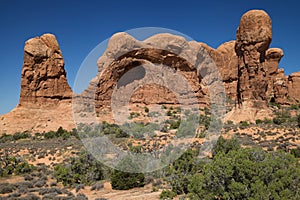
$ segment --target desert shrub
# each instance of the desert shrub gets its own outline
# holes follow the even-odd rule
[[[16,188],[14,185],[7,183],[0,183],[0,194],[5,194],[13,192]]]
[[[118,138],[128,138],[129,136],[130,135],[126,133],[126,132],[119,128],[119,130],[118,128],[116,132],[115,135],[116,133],[115,137]]]
[[[172,192],[177,195],[178,194],[188,193],[188,185],[193,174],[194,174],[203,167],[203,163],[198,161],[196,158],[199,152],[198,151],[189,149],[180,156],[175,162],[171,164],[167,167],[164,170],[165,177],[164,178],[172,187]]]
[[[180,119],[178,120],[174,121],[176,120],[171,120],[169,121],[170,125],[170,129],[178,129],[181,123],[181,120]]]
[[[286,119],[284,118],[275,117],[274,119],[273,117],[273,123],[277,125],[280,125],[284,123],[285,121],[286,123]]]
[[[8,141],[12,141],[13,139],[12,135],[9,135],[5,133],[4,134],[0,136],[0,143],[4,143]]]
[[[45,133],[44,132],[44,137],[45,139],[49,139],[56,138],[57,137],[56,132],[52,131],[50,131]]]
[[[144,181],[145,177],[143,173],[133,173],[115,169],[112,173],[110,178],[112,187],[113,189],[122,190],[126,190],[137,187],[143,187],[144,185]],[[138,171],[137,169],[135,170],[135,165],[129,157],[125,157],[118,165],[120,168],[121,169],[125,169],[125,170],[129,168],[134,171]]]
[[[224,139],[221,135],[212,151],[212,155],[214,156],[221,152],[225,153],[226,155],[229,151],[236,150],[240,149],[240,144],[236,137],[234,137],[229,140]]]
[[[77,137],[75,138],[79,138],[79,137],[77,129],[72,129],[72,131],[70,131],[70,132],[66,130],[61,127],[60,127],[56,130],[58,131],[50,131],[42,134],[46,140],[47,139],[58,138],[60,137],[64,139],[65,140],[71,137],[72,136]]]
[[[30,137],[30,134],[26,132],[16,132],[18,133],[14,133],[12,137],[13,137],[14,140],[25,139]]]
[[[176,195],[177,197],[177,194],[170,190],[163,190],[160,195],[160,199],[162,200],[166,200],[173,199]]]
[[[146,113],[149,113],[149,108],[147,107],[145,107],[144,110]]]
[[[294,104],[290,106],[290,109],[295,110],[299,109],[299,105],[298,104]]]
[[[168,110],[166,114],[168,116],[172,116],[172,111],[170,110]]]
[[[77,193],[76,199],[79,200],[88,200],[88,198],[85,194],[81,193],[79,193],[78,195]]]
[[[131,112],[129,117],[127,118],[131,119],[136,118],[140,116],[140,113],[135,112]]]
[[[299,145],[296,149],[292,149],[291,152],[291,154],[295,156],[295,158],[300,158],[300,148]]]
[[[257,124],[262,124],[264,122],[260,119],[258,119],[254,122]]]
[[[298,127],[300,128],[300,115],[298,115],[297,118]]]
[[[246,121],[240,121],[240,125],[241,127],[245,127],[249,126],[249,123]]]
[[[0,156],[0,177],[3,176],[11,175],[16,174],[14,175],[28,173],[34,170],[34,166],[29,164],[25,161],[18,157],[6,155],[2,155],[4,156]]]
[[[121,128],[127,133],[135,138],[140,139],[144,138],[145,134],[151,135],[152,133],[153,135],[155,130],[160,130],[160,128],[159,124],[151,123],[146,124],[138,122],[134,122],[132,123],[127,123],[123,124]]]
[[[130,146],[129,151],[135,153],[141,153],[142,151],[142,147],[140,146]]]
[[[210,118],[208,115],[200,115],[199,122],[200,125],[204,125],[207,130],[209,128],[211,119]]]
[[[275,152],[269,153],[259,149],[240,149],[230,151],[226,154],[223,152],[218,153],[213,159],[211,163],[206,164],[201,173],[194,175],[188,187],[190,194],[190,199],[200,199],[209,200],[217,198],[218,199],[300,199],[300,167],[298,161],[292,155],[281,152]]]
[[[228,125],[232,125],[233,123],[233,121],[229,120],[227,122]]]
[[[85,184],[89,185],[95,182],[103,179],[103,166],[90,154],[85,151],[82,151],[78,157],[72,157],[69,164],[62,165],[56,165],[54,168],[54,177],[58,180],[56,181],[61,182],[66,186],[74,186],[80,184]]]
[[[15,168],[14,172],[16,175],[21,174],[29,173],[34,170],[34,166],[29,164],[28,163],[23,161],[24,162],[21,162],[18,164],[17,165]]]

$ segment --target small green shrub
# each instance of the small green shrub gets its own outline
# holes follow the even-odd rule
[[[254,122],[256,122],[256,124],[262,124],[264,122],[260,119],[258,119]]]
[[[172,120],[169,121],[170,125],[170,129],[178,129],[181,123],[181,119],[180,119],[176,121]]]
[[[27,173],[31,172],[35,169],[34,166],[29,164],[25,161],[19,157],[12,156],[6,155],[2,155],[4,156],[0,156],[0,177],[1,177],[9,175],[15,175]]]
[[[30,137],[30,134],[26,132],[20,132],[22,133],[18,132],[14,134],[12,135],[14,136],[12,136],[14,140],[16,140],[25,139]]]
[[[249,123],[246,121],[240,121],[240,125],[241,127],[245,127],[249,126]]]
[[[145,185],[144,180],[145,182],[145,177],[143,173],[132,173],[124,171],[115,169],[112,173],[110,178],[112,187],[113,189],[122,190],[126,190],[137,187],[142,187]],[[129,166],[131,168],[129,169],[135,171],[139,171],[137,169],[135,170],[135,165],[130,158],[131,157],[126,157],[118,163],[118,165],[119,169],[124,169],[124,170],[128,169]]]
[[[237,150],[241,148],[239,141],[235,137],[228,140],[225,139],[221,136],[220,136],[215,147],[214,147],[212,151],[212,155],[215,156],[221,152],[225,153],[226,154],[233,150]]]
[[[57,180],[57,182],[61,182],[66,186],[70,186],[72,187],[79,184],[85,184],[89,185],[97,181],[102,180],[104,176],[103,173],[103,168],[102,164],[97,161],[93,156],[85,151],[82,151],[78,157],[73,157],[71,158],[70,163],[58,165],[57,164],[54,168],[54,176]]]
[[[160,195],[160,200],[170,200],[177,196],[176,193],[172,192],[174,191],[168,190],[163,190]]]
[[[284,123],[285,121],[286,123],[286,119],[284,118],[275,117],[274,119],[273,117],[273,123],[277,125],[280,125]]]
[[[300,148],[299,145],[296,149],[292,149],[291,152],[291,154],[295,156],[296,158],[300,158]]]
[[[12,141],[13,139],[12,135],[9,135],[5,133],[0,137],[0,143],[4,143],[8,141]]]

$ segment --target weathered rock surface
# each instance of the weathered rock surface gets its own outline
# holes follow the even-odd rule
[[[300,72],[297,72],[290,74],[288,77],[287,85],[288,89],[288,93],[289,97],[290,97],[298,101],[299,103],[300,99]]]
[[[0,117],[0,132],[13,133],[19,131],[42,132],[52,130],[56,130],[61,126],[67,129],[71,129],[75,127],[72,115],[72,108],[71,104],[72,98],[72,91],[66,79],[66,72],[64,68],[64,60],[57,41],[54,35],[50,34],[45,34],[40,37],[36,37],[28,40],[25,44],[24,51],[24,61],[22,69],[22,73],[20,97],[19,104],[10,112]]]
[[[28,106],[39,107],[46,103],[48,107],[50,103],[51,104],[55,105],[62,100],[66,100],[70,101],[72,97],[72,91],[68,84],[66,77],[66,73],[64,67],[64,60],[60,49],[57,41],[54,35],[50,34],[44,34],[43,36],[30,39],[26,43],[24,49],[24,61],[22,71],[20,99],[19,105],[30,107]]]
[[[155,35],[143,41],[139,41],[125,33],[117,33],[110,40],[106,51],[98,61],[98,77],[92,81],[90,86],[82,95],[85,100],[95,95],[96,100],[95,104],[96,112],[101,114],[103,110],[111,111],[111,103],[115,88],[123,87],[125,90],[116,97],[121,104],[127,103],[126,95],[130,94],[130,103],[157,104],[178,104],[179,100],[177,96],[181,96],[181,101],[186,102],[191,101],[191,95],[198,99],[196,103],[202,106],[207,106],[209,100],[208,95],[215,96],[218,92],[218,87],[214,88],[214,92],[210,91],[214,87],[210,87],[218,81],[221,83],[221,78],[216,67],[213,60],[205,50],[199,43],[193,41],[189,42],[182,37],[169,34],[161,34]],[[139,83],[138,88],[135,88],[134,82],[145,77],[144,82]],[[183,77],[182,81],[177,81],[175,73]],[[147,72],[143,72],[142,68],[147,68]],[[184,84],[185,80],[190,89]],[[190,102],[187,104],[195,104],[195,102]]]
[[[254,107],[267,107],[267,98],[266,94],[268,86],[267,73],[263,63],[265,62],[265,56],[267,49],[268,49],[272,39],[272,27],[271,20],[267,13],[263,11],[257,10],[253,10],[244,14],[240,20],[240,24],[237,30],[236,38],[236,42],[235,49],[238,56],[238,88],[237,93],[239,106],[242,106],[243,102],[249,101],[255,104]]]

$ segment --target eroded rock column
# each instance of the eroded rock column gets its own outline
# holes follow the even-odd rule
[[[267,98],[266,94],[268,87],[267,73],[264,67],[265,57],[266,52],[272,39],[272,23],[270,18],[266,12],[259,10],[251,10],[243,15],[240,21],[240,24],[237,30],[235,50],[238,56],[238,74],[237,97],[239,106],[247,102],[256,107],[265,107]]]
[[[72,91],[68,84],[66,77],[66,72],[64,68],[64,60],[60,49],[57,41],[54,35],[50,34],[45,34],[40,37],[36,37],[28,40],[25,45],[24,50],[24,61],[22,71],[21,88],[19,106],[32,107],[38,107],[45,104],[49,105],[52,104],[54,105],[63,100],[67,100],[71,101],[72,95]]]

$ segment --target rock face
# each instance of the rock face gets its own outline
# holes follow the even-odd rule
[[[40,37],[36,37],[28,40],[25,44],[24,51],[24,61],[22,69],[22,73],[20,97],[19,104],[10,112],[0,117],[0,132],[13,133],[20,131],[41,132],[52,130],[56,130],[61,126],[67,129],[71,129],[75,127],[72,115],[72,107],[71,103],[72,99],[72,91],[67,81],[64,66],[64,60],[57,41],[54,35],[50,34],[45,34]]]
[[[297,73],[292,73],[292,74],[288,76],[287,86],[288,90],[288,96],[298,101],[299,103],[300,99],[300,72],[295,72]]]
[[[68,84],[66,77],[66,73],[64,67],[64,60],[60,49],[57,41],[54,35],[50,34],[44,34],[43,36],[30,39],[26,42],[24,49],[24,62],[22,70],[21,88],[19,105],[24,106],[29,106],[38,107],[44,105],[50,106],[50,104],[55,105],[62,100],[71,100],[72,96],[72,91]]]
[[[209,92],[208,89],[213,82],[213,78],[219,80],[216,68],[213,67],[214,63],[210,56],[200,44],[194,41],[188,42],[182,37],[169,34],[161,34],[155,35],[143,41],[139,41],[125,33],[117,33],[110,40],[106,51],[98,61],[98,77],[92,81],[90,86],[85,92],[84,96],[86,97],[95,95],[96,102],[95,103],[96,112],[100,113],[104,110],[110,111],[112,98],[115,88],[123,87],[126,92],[130,87],[134,89],[130,93],[130,103],[155,104],[177,104],[179,101],[173,91],[179,91],[185,88],[184,82],[177,81],[175,75],[167,71],[171,69],[174,73],[178,72],[188,83],[191,89],[183,92],[185,96],[183,101],[189,101],[190,95],[194,95],[199,100],[198,102],[203,106],[207,105],[209,100],[207,96]],[[142,83],[138,88],[134,88],[134,83],[145,76],[147,81]],[[118,98],[120,102],[125,101],[126,94],[120,93]],[[143,67],[146,69],[147,73],[143,72]],[[125,82],[121,83],[124,77]],[[206,87],[203,87],[205,83]]]
[[[263,11],[253,10],[244,14],[241,19],[240,24],[237,30],[235,50],[238,57],[238,80],[237,95],[238,103],[240,106],[243,102],[248,101],[255,104],[254,107],[266,107],[267,97],[266,95],[268,86],[267,73],[264,63],[266,58],[266,52],[269,47],[270,43],[272,39],[272,26],[270,17]]]

